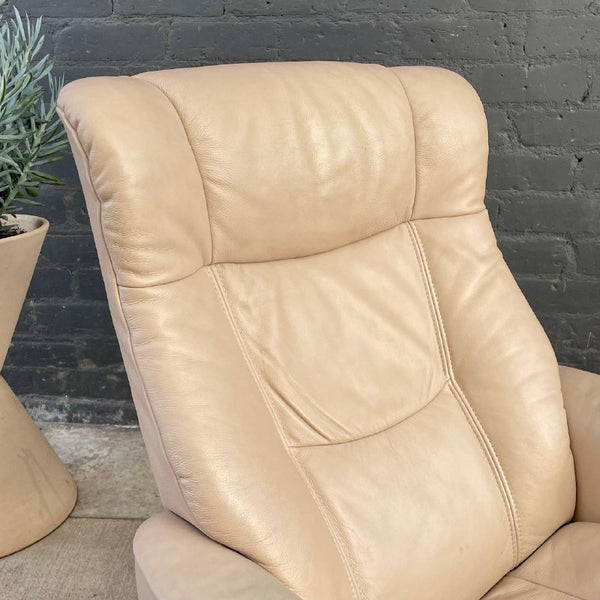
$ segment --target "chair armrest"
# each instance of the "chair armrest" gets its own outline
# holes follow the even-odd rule
[[[572,450],[575,463],[577,498],[574,520],[600,522],[600,375],[572,368],[561,366],[559,370],[564,401],[566,411]]]
[[[234,551],[213,541],[187,522],[170,512],[164,512],[155,515],[142,524],[136,533],[134,543],[136,578],[139,600],[298,600],[297,596],[261,567]]]

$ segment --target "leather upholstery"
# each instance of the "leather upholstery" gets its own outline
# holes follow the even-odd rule
[[[557,532],[523,564],[509,574],[485,596],[483,600],[595,600],[600,597],[600,523],[579,522],[566,525]]]
[[[600,523],[600,375],[562,366],[560,370],[561,383],[570,433],[571,446],[575,461],[577,500],[574,520]]]
[[[58,102],[78,164],[115,324],[147,448],[164,505],[216,541],[250,558],[304,600],[456,599],[477,600],[572,517],[575,505],[575,474],[557,364],[548,341],[501,258],[483,202],[487,155],[485,117],[476,93],[461,77],[443,69],[328,63],[283,63],[217,66],[77,81],[65,87]]]
[[[232,600],[294,600],[298,598],[264,569],[233,551],[212,541],[192,526],[170,512],[155,514],[137,530],[134,542],[137,587],[139,600]]]

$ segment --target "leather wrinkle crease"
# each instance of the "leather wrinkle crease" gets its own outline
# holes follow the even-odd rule
[[[338,441],[333,441],[320,444],[300,444],[289,446],[292,448],[307,448],[320,447],[337,446],[357,442],[374,437],[387,432],[401,425],[426,409],[434,402],[437,400],[449,383],[449,379],[444,379],[442,385],[437,392],[433,394],[431,398],[421,407],[407,416],[398,421],[393,423],[385,428],[350,439]]]
[[[318,402],[314,401],[297,380],[289,371],[285,371],[274,356],[271,361],[276,364],[276,367],[282,377],[285,378],[293,384],[296,393],[309,400],[309,402],[316,410],[320,410],[320,414],[325,417],[328,421],[333,423],[339,428],[347,432],[346,428],[332,416],[321,410]],[[277,395],[286,406],[298,416],[305,424],[326,441],[329,441],[327,434],[320,429],[316,424],[311,421],[309,417],[303,414],[301,410],[286,399],[284,392],[279,390],[276,381],[270,381],[270,386],[273,390],[273,393]],[[264,367],[265,360],[264,353],[261,353],[261,358]]]
[[[513,568],[520,563],[519,538],[520,530],[515,502],[513,497],[505,474],[492,443],[459,385],[454,375],[449,348],[442,317],[432,276],[428,267],[426,255],[417,230],[412,221],[407,224],[414,237],[418,250],[418,260],[422,261],[427,277],[427,284],[431,289],[434,300],[436,319],[436,328],[439,328],[443,342],[445,359],[450,380],[450,388],[453,394],[481,447],[496,481],[506,510],[512,542],[513,560]]]

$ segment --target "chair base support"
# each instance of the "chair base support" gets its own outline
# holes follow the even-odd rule
[[[169,511],[154,515],[140,526],[134,540],[134,551],[138,600],[288,600],[300,599],[261,567],[236,552],[213,541],[187,522]]]

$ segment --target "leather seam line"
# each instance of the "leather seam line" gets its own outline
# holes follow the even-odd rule
[[[442,393],[449,382],[450,381],[446,378],[437,392],[421,407],[405,417],[377,431],[354,438],[346,440],[312,444],[307,444],[291,445],[290,448],[297,449],[320,447],[325,447],[342,445],[357,442],[377,436],[397,427],[423,411],[433,403]]]
[[[166,450],[161,431],[158,425],[152,404],[149,398],[145,382],[142,376],[135,350],[130,326],[124,310],[119,286],[116,275],[113,259],[106,241],[103,220],[103,205],[91,176],[89,165],[89,157],[80,140],[77,131],[61,109],[57,107],[57,112],[71,131],[75,140],[85,159],[86,169],[86,174],[98,208],[100,232],[102,240],[110,265],[111,273],[114,279],[118,305],[127,334],[127,340],[134,367],[143,392],[145,404],[148,408],[154,430],[164,459],[176,482],[182,499],[194,526],[201,531],[200,527],[190,506],[181,485],[180,479],[173,467],[171,460]]]
[[[189,273],[185,274],[178,278],[159,283],[136,286],[126,285],[118,283],[119,287],[125,289],[150,289],[179,282],[189,278],[195,275],[204,268],[212,265],[216,266],[229,264],[233,265],[244,264],[262,264],[287,260],[298,260],[328,253],[346,247],[391,231],[404,225],[408,225],[409,221],[405,221],[389,228],[366,237],[332,249],[307,255],[282,259],[273,259],[264,261],[228,262],[212,263],[208,265],[203,264]],[[423,218],[411,221],[410,223],[417,221],[446,218],[452,218],[475,215],[488,211],[485,208],[472,213],[467,213],[450,217],[433,217]],[[423,278],[427,278],[426,277],[419,262],[419,266]],[[429,297],[429,291],[425,284],[427,296]],[[415,243],[411,236],[411,241],[414,247]]]
[[[163,282],[136,286],[119,284],[120,288],[131,289],[148,289],[179,282],[195,275],[205,267],[211,266],[228,265],[264,264],[274,262],[278,262],[286,260],[298,260],[326,254],[361,242],[375,237],[406,225],[410,222],[448,218],[458,218],[468,216],[472,216],[486,212],[486,208],[477,211],[448,217],[427,217],[409,221],[404,221],[393,226],[360,239],[326,250],[306,255],[286,258],[271,259],[263,261],[246,261],[242,262],[226,261],[207,264],[202,264],[191,272],[174,279]]]
[[[224,261],[211,264],[260,264],[290,260],[296,260],[309,257],[322,255],[331,252],[350,246],[375,237],[393,230],[402,226],[417,221],[424,221],[451,218],[457,218],[477,215],[488,211],[485,207],[476,211],[441,217],[425,217],[413,220],[402,221],[380,231],[374,233],[329,249],[305,255],[282,258],[269,259],[261,261],[246,261],[242,262],[234,261]]]
[[[415,255],[428,303],[428,306],[432,323],[435,333],[436,342],[444,374],[447,380],[449,380],[449,373],[443,350],[443,342],[441,336],[433,299],[430,287],[428,284],[427,276],[414,234],[411,226],[407,224],[407,229]]]
[[[467,421],[477,440],[489,466],[495,480],[501,496],[505,510],[510,532],[511,542],[512,565],[513,569],[518,563],[518,557],[517,534],[513,523],[514,517],[511,509],[510,502],[500,475],[499,470],[492,457],[488,448],[486,447],[483,434],[479,430],[476,422],[470,413],[466,401],[463,400],[456,385],[451,382],[450,387],[452,393]]]
[[[248,350],[244,332],[237,322],[226,286],[218,270],[218,265],[209,265],[208,269],[217,293],[232,329],[239,347],[273,421],[289,457],[301,477],[304,481],[322,519],[337,549],[349,582],[354,600],[366,600],[364,596],[360,591],[347,552],[341,531],[330,513],[324,500],[306,471],[292,451],[283,426],[269,398],[258,370]]]
[[[396,72],[388,68],[388,70],[396,79],[403,91],[407,101],[410,110],[413,133],[414,157],[414,182],[415,184],[413,201],[410,213],[409,220],[410,222],[412,220],[416,205],[418,185],[417,168],[417,131],[415,123],[414,113],[410,99],[405,86],[400,77]]]
[[[421,217],[418,219],[401,221],[385,229],[329,249],[300,256],[295,256],[284,258],[276,258],[264,260],[246,261],[224,261],[213,263],[213,265],[226,264],[236,265],[237,264],[262,264],[274,262],[278,262],[288,260],[296,260],[321,255],[347,247],[375,237],[393,230],[411,222],[444,219],[451,219],[476,215],[488,212],[486,207],[475,211],[446,216]]]
[[[427,274],[427,284],[430,288],[434,299],[435,313],[437,323],[440,333],[444,350],[444,358],[451,383],[451,390],[478,440],[498,485],[505,507],[509,524],[513,557],[513,567],[519,562],[518,526],[513,508],[513,499],[502,469],[492,444],[455,378],[452,365],[447,339],[434,284],[427,262],[427,258],[422,245],[416,228],[413,223],[409,223],[409,228],[415,237],[419,255]]]
[[[120,288],[131,289],[148,289],[167,285],[181,281],[193,276],[203,269],[204,267],[230,264],[230,265],[263,264],[288,260],[298,260],[326,254],[361,242],[391,231],[404,225],[408,225],[409,221],[404,221],[386,229],[368,236],[331,249],[302,256],[276,259],[271,259],[263,261],[253,261],[239,262],[227,261],[207,264],[203,264],[189,273],[175,279],[159,283],[135,286],[119,284]],[[456,215],[448,217],[427,217],[414,220],[410,222],[438,219],[471,216],[487,212],[486,207],[475,212]]]
[[[427,274],[427,278],[434,300],[436,318],[440,329],[446,362],[452,390],[472,428],[487,458],[501,493],[507,512],[511,534],[511,542],[513,546],[513,562],[515,567],[520,561],[519,539],[520,531],[518,515],[508,482],[492,443],[480,422],[457,381],[454,373],[447,338],[436,291],[428,264],[426,255],[417,230],[413,223],[409,223],[409,227],[413,233]]]
[[[204,196],[207,215],[208,226],[211,238],[210,243],[211,250],[209,262],[212,265],[214,253],[214,247],[212,225],[210,214],[208,198],[205,185],[204,180],[198,159],[193,149],[188,131],[181,115],[174,102],[162,88],[149,79],[141,77],[138,78],[150,84],[164,96],[172,107],[180,122],[185,135],[191,153],[195,162],[202,187],[202,191]]]
[[[587,600],[579,596],[574,595],[569,592],[538,582],[530,580],[526,578],[516,575],[508,574],[504,577],[511,578],[523,581],[535,586],[554,591],[576,600]]]
[[[518,564],[520,555],[519,542],[520,529],[518,515],[509,485],[493,445],[462,390],[455,377],[452,365],[451,357],[437,295],[425,253],[417,230],[413,223],[409,221],[408,226],[414,236],[418,249],[419,260],[423,262],[424,268],[427,274],[427,284],[431,289],[434,302],[437,325],[439,329],[443,344],[445,360],[452,391],[479,443],[491,469],[499,489],[507,514],[511,539],[513,559],[513,567]]]

